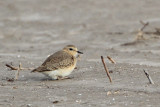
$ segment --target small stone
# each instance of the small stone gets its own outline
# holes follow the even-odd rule
[[[112,94],[111,91],[108,91],[107,94],[107,96]]]
[[[77,94],[81,96],[83,94]]]
[[[32,105],[31,104],[27,104],[27,107],[31,107]]]

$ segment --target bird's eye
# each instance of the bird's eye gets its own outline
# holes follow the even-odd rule
[[[74,50],[71,48],[69,48],[69,50]]]

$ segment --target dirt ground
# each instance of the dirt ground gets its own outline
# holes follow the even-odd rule
[[[0,3],[0,79],[0,107],[159,107],[160,103],[160,35],[152,34],[155,32],[155,28],[160,28],[160,1],[158,0],[87,0],[1,0]],[[7,81],[11,78],[14,78],[16,71],[12,71],[5,66],[6,63],[16,66],[21,62],[23,67],[29,67],[34,68],[40,65],[47,57],[49,55],[61,49],[68,44],[76,45],[80,51],[84,52],[80,60],[77,65],[78,69],[75,69],[71,75],[72,79],[70,79],[55,81],[48,80],[44,75],[37,73],[32,73],[28,70],[21,71],[18,81]],[[146,39],[134,42],[138,31],[142,26],[139,21],[141,20],[145,22],[149,22],[149,26],[144,29],[145,32],[144,37]],[[113,71],[110,74],[114,83],[110,83],[104,70],[100,57],[102,54],[105,58],[105,61],[110,71]],[[144,68],[150,75],[155,83],[154,85],[150,84],[146,76],[143,71]],[[107,60],[106,56],[110,56],[118,63],[112,64]]]

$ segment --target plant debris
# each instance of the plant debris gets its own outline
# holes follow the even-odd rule
[[[154,84],[154,83],[151,77],[147,71],[143,70],[148,79],[150,84]]]
[[[112,78],[111,78],[107,67],[104,61],[103,55],[102,57],[101,55],[101,59],[104,66],[104,68],[110,81],[111,82],[112,82]]]
[[[51,103],[55,104],[59,103],[59,101],[55,100],[57,101],[54,101]]]

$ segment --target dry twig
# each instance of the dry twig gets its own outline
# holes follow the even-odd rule
[[[12,70],[18,70],[19,68],[20,67],[15,67],[8,64],[5,65]],[[22,68],[21,66],[20,70],[31,70],[35,68]]]
[[[151,77],[147,71],[143,70],[148,79],[150,84],[154,84],[154,83]]]
[[[116,64],[116,62],[109,56],[106,57],[114,64]]]
[[[112,78],[111,78],[108,70],[104,61],[103,55],[102,57],[101,55],[101,59],[104,66],[104,68],[110,81],[111,82],[112,82]]]
[[[54,104],[59,103],[60,102],[56,100],[56,101],[51,102]]]
[[[145,39],[144,35],[143,37],[144,33],[142,30],[139,30],[137,35],[136,36],[136,40],[145,40]]]
[[[22,66],[21,62],[20,61],[17,72],[15,76],[15,80],[18,80],[20,70]]]
[[[139,30],[142,31],[143,31],[145,27],[147,27],[149,24],[149,22],[143,23],[145,22],[141,21],[139,22],[144,26]]]
[[[5,65],[10,68],[12,70],[17,70],[17,68],[8,64]]]
[[[136,37],[136,40],[144,40],[145,39],[143,35],[144,34],[143,30],[149,25],[149,22],[146,22],[146,23],[142,21],[139,22],[143,25],[141,29],[140,27],[140,31],[139,29],[138,33]]]
[[[8,64],[5,65],[10,68],[12,70],[17,70],[17,72],[14,79],[17,80],[19,76],[20,70],[31,70],[35,68],[22,68],[22,64],[20,62],[18,67],[15,67]]]

